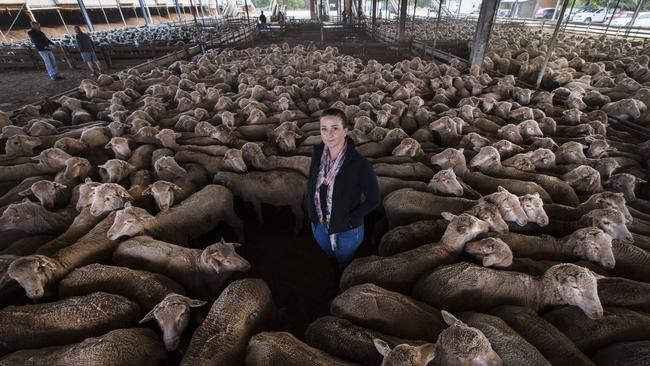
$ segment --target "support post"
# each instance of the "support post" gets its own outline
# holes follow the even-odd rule
[[[315,0],[309,0],[310,20],[311,19],[313,20],[316,19],[316,7]]]
[[[140,7],[142,10],[143,17],[145,22],[145,26],[147,26],[152,23],[151,22],[150,16],[144,0],[138,0]]]
[[[470,62],[471,66],[477,65],[480,66],[483,61],[491,33],[493,23],[498,5],[498,0],[483,0],[481,4],[479,16],[470,57]]]
[[[569,16],[567,16],[567,20],[564,23],[563,32],[565,32],[568,25],[570,16],[573,10],[575,3],[576,0],[573,0],[572,3],[569,13]]]
[[[107,15],[103,6],[101,2],[101,0],[98,0],[98,3],[105,19],[105,21],[107,25],[110,29],[110,23],[107,17]]]
[[[175,7],[177,15],[179,22],[183,21],[182,20],[181,12],[178,0],[174,0]]]
[[[36,19],[32,11],[30,6],[25,1],[25,6],[26,12],[31,21],[36,21]]]
[[[58,7],[56,9],[57,13],[59,16],[65,29],[67,34],[70,34],[68,27],[67,29],[67,24],[65,22],[64,18],[63,18],[61,13]]]
[[[126,22],[120,5],[118,1],[117,6],[117,8],[120,15],[123,23],[123,27],[125,28],[127,27],[127,23]]]
[[[247,23],[250,28],[250,19],[249,15],[248,6],[247,0],[244,0],[246,15],[247,19]]]
[[[639,0],[637,6],[630,22],[626,29],[626,31],[624,37],[627,38],[629,34],[631,28],[633,27],[635,22],[637,18],[641,7],[644,1],[645,0]]]
[[[399,23],[399,42],[405,42],[406,40],[406,35],[405,26],[407,9],[408,1],[406,0],[401,0],[400,6]]]
[[[372,0],[372,24],[373,34],[374,32],[374,31],[376,23],[377,3],[377,1],[379,0]]]
[[[434,37],[432,45],[432,60],[436,59],[435,58],[435,51],[437,42],[437,38],[439,27],[441,17],[442,7],[442,1],[439,1],[439,6],[438,6],[436,23],[434,31]],[[426,55],[426,51],[425,49],[425,53]]]
[[[413,24],[415,22],[416,12],[417,4],[417,0],[414,0],[413,16],[412,20]]]
[[[94,32],[94,28],[91,20],[84,4],[83,0],[77,0],[78,3],[83,16],[86,23],[88,27],[89,31]]]
[[[608,22],[605,32],[605,35],[607,35],[608,30],[616,12],[617,11],[621,0],[617,0],[616,4]]]
[[[549,43],[544,62],[540,70],[536,83],[536,87],[539,88],[541,84],[547,65],[554,50],[557,41],[557,37],[561,26],[563,17],[567,7],[569,0],[564,0],[560,14],[555,26],[555,30]]]

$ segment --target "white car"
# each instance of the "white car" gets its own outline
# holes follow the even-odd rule
[[[634,27],[650,27],[650,12],[640,12],[637,17],[634,23]],[[617,18],[613,19],[610,25],[612,27],[625,27],[629,25],[632,19],[630,15],[629,17]]]
[[[575,22],[583,22],[587,23],[596,22],[603,22],[606,16],[606,9],[602,8],[595,9],[589,9],[576,14],[572,20]]]

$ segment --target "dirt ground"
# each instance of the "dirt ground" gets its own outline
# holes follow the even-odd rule
[[[49,77],[44,69],[18,69],[4,70],[0,71],[0,110],[9,112],[19,108],[24,105],[40,101],[42,98],[52,96],[66,90],[77,87],[82,79],[87,78],[92,78],[91,73],[87,66],[80,64],[76,65],[76,69],[70,69],[67,65],[59,63],[58,65],[59,73],[65,77],[65,80],[52,81]],[[115,61],[112,69],[106,71],[113,73],[125,68],[145,62],[147,60],[139,60],[123,60]]]

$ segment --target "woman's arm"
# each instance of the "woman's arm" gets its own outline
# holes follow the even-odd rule
[[[376,175],[372,166],[368,161],[364,159],[364,164],[361,171],[360,182],[362,191],[365,197],[365,201],[351,212],[350,215],[351,220],[359,219],[361,220],[380,205],[380,193]]]

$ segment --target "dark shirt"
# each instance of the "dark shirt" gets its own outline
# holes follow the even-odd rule
[[[94,51],[94,45],[92,40],[88,34],[82,32],[77,34],[76,35],[76,39],[80,52],[90,52]]]
[[[259,17],[260,22],[263,24],[267,23],[266,22],[266,16],[263,14],[262,13]]]
[[[364,223],[364,218],[380,205],[380,195],[377,178],[373,168],[369,161],[356,151],[354,143],[350,138],[346,137],[347,141],[347,148],[345,152],[345,159],[335,179],[332,195],[332,206],[328,230],[330,234],[342,232],[355,228]],[[320,160],[324,150],[324,143],[315,146],[312,155],[307,185],[306,195],[308,215],[312,223],[318,224],[319,220],[316,210],[314,199],[316,192],[316,182],[320,167]],[[324,193],[318,192],[321,196],[321,204],[323,203]],[[362,192],[366,199],[361,202]]]
[[[32,41],[36,49],[40,51],[50,50],[50,45],[54,45],[54,43],[48,39],[46,35],[42,31],[38,31],[34,29],[28,30],[28,35]]]

